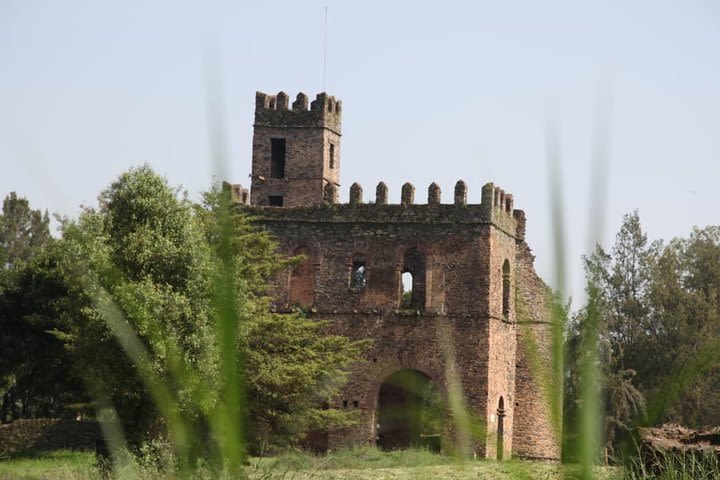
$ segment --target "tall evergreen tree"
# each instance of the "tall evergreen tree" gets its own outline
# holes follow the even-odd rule
[[[642,232],[638,213],[634,212],[625,216],[610,254],[598,245],[592,255],[583,259],[588,282],[589,303],[575,315],[569,332],[568,365],[568,385],[566,391],[566,403],[569,413],[577,410],[578,387],[584,373],[582,368],[584,357],[582,335],[591,335],[596,345],[598,367],[600,378],[604,412],[603,423],[604,441],[607,447],[612,448],[618,437],[630,430],[638,416],[644,413],[646,401],[638,382],[638,372],[645,369],[643,354],[637,350],[639,344],[644,343],[649,322],[649,304],[647,299],[650,288],[650,266],[654,261],[657,245],[648,246],[646,235]],[[592,328],[586,327],[589,321]]]

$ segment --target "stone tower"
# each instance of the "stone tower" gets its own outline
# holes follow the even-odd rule
[[[281,92],[273,97],[257,92],[253,149],[251,205],[247,207],[241,187],[229,186],[236,201],[253,222],[273,234],[283,255],[303,255],[301,263],[278,273],[271,286],[272,308],[280,314],[302,309],[308,316],[328,323],[328,332],[371,342],[350,368],[347,382],[336,397],[326,401],[329,408],[355,411],[358,423],[347,428],[308,434],[307,442],[320,451],[355,444],[368,444],[390,449],[421,445],[435,437],[437,449],[460,442],[452,420],[459,411],[448,403],[452,392],[459,393],[465,410],[481,427],[469,446],[476,456],[502,459],[512,457],[558,460],[560,456],[559,432],[552,427],[547,401],[544,368],[551,364],[551,291],[533,270],[534,257],[525,239],[526,221],[524,211],[515,209],[513,196],[491,182],[483,185],[481,204],[468,204],[466,182],[457,181],[451,202],[443,203],[440,186],[433,182],[417,203],[414,185],[405,182],[391,200],[386,183],[380,181],[370,202],[363,200],[363,187],[355,182],[349,189],[349,204],[337,203],[341,103],[325,93],[319,94],[308,110],[307,97],[302,92],[289,110],[287,94]],[[442,432],[424,430],[421,417],[414,414],[423,401],[416,392],[434,387],[440,392],[447,417]]]
[[[322,204],[326,199],[334,203],[339,185],[340,132],[342,103],[326,93],[318,94],[308,110],[308,96],[299,92],[290,109],[288,96],[284,91],[272,96],[257,91],[253,143],[251,195],[251,206],[273,206],[298,207]]]

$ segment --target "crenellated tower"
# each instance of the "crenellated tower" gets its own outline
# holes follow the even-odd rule
[[[505,459],[514,456],[552,460],[560,459],[559,431],[554,430],[547,404],[547,371],[552,359],[551,291],[534,271],[534,257],[525,239],[526,221],[524,211],[515,209],[513,196],[491,182],[482,186],[481,203],[468,204],[468,186],[462,179],[455,184],[452,196],[443,204],[440,185],[431,182],[426,195],[407,182],[390,194],[388,185],[381,181],[373,191],[365,191],[358,182],[349,187],[348,203],[338,203],[341,102],[321,92],[310,105],[302,92],[291,105],[284,91],[272,96],[256,92],[250,207],[246,188],[227,184],[231,197],[251,220],[273,235],[283,256],[300,256],[301,262],[279,272],[270,284],[271,309],[278,314],[306,311],[308,316],[326,322],[328,333],[371,342],[349,369],[347,381],[336,397],[327,400],[330,408],[356,411],[358,422],[350,427],[308,433],[306,444],[320,451],[355,444],[368,444],[390,449],[421,445],[441,449],[459,438],[448,418],[442,425],[423,425],[419,410],[418,385],[433,385],[446,402],[453,382],[460,393],[470,417],[483,422],[485,437],[473,437],[471,453],[483,457]]]
[[[342,102],[324,93],[318,94],[308,107],[308,97],[300,92],[290,107],[288,94],[282,92],[272,96],[256,91],[256,99],[252,161],[251,206],[297,207],[323,204],[328,191],[336,192],[339,186],[339,170]]]

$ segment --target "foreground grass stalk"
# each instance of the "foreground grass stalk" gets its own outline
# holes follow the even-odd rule
[[[461,459],[467,459],[473,457],[474,440],[485,441],[486,435],[485,425],[478,422],[474,422],[466,404],[461,381],[456,366],[456,355],[447,317],[438,317],[437,334],[439,338],[444,360],[447,383],[447,401],[455,429],[455,443],[454,454]]]
[[[579,438],[579,452],[582,465],[582,478],[587,479],[594,478],[594,466],[600,457],[601,441],[602,437],[601,430],[602,414],[603,408],[601,401],[598,342],[599,334],[599,317],[597,289],[591,284],[589,288],[588,311],[587,317],[581,327],[581,353],[580,368],[581,372],[579,422],[578,428]]]
[[[218,275],[214,286],[215,296],[214,301],[217,317],[217,333],[221,352],[223,392],[217,415],[212,423],[225,467],[232,472],[239,471],[245,452],[242,434],[244,427],[243,415],[245,411],[243,375],[241,369],[244,362],[239,345],[241,315],[235,300],[237,293],[235,289],[237,285],[231,241],[233,233],[229,194],[221,197],[222,204],[218,211],[221,238],[218,253]]]
[[[239,311],[238,295],[243,295],[243,286],[237,291],[238,283],[232,247],[233,238],[235,233],[231,209],[234,208],[229,192],[223,192],[216,213],[220,236],[217,251],[217,270],[213,287],[213,300],[216,316],[218,341],[220,348],[222,384],[222,397],[216,413],[210,420],[224,465],[231,472],[238,472],[245,457],[245,448],[243,434],[245,426],[244,417],[246,411],[242,348],[239,348],[241,320],[248,313]],[[206,99],[210,156],[215,174],[220,178],[227,178],[228,152],[225,134],[225,120],[223,114],[223,90],[220,81],[219,66],[215,52],[209,52],[206,61],[205,73],[206,79]]]
[[[189,458],[188,444],[191,433],[189,427],[179,414],[177,401],[168,384],[159,377],[151,368],[150,353],[125,318],[117,304],[113,302],[109,293],[99,285],[98,281],[88,274],[78,276],[80,283],[121,346],[133,363],[154,400],[157,407],[167,422],[168,431],[177,451],[180,460]],[[116,450],[119,437],[116,433],[112,433],[113,437],[109,438],[110,443],[115,445]],[[107,430],[112,432],[116,430]]]

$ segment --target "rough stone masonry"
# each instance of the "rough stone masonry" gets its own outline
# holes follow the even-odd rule
[[[342,431],[327,432],[320,442],[329,450],[351,444],[376,444],[382,436],[383,425],[378,423],[378,403],[382,384],[395,372],[409,370],[420,374],[447,396],[450,385],[457,384],[470,417],[484,421],[485,433],[471,443],[475,454],[482,457],[560,459],[559,433],[552,428],[543,372],[550,371],[550,291],[533,269],[534,258],[525,240],[525,212],[514,209],[513,196],[490,183],[483,185],[481,204],[467,204],[467,186],[458,180],[451,203],[442,203],[440,189],[434,182],[428,189],[427,203],[415,204],[415,187],[408,183],[402,186],[399,205],[390,203],[387,186],[381,182],[370,201],[364,199],[361,185],[351,185],[348,204],[338,204],[342,102],[322,92],[308,106],[308,97],[301,92],[290,106],[287,94],[268,95],[257,92],[252,157],[251,192],[237,185],[230,186],[234,198],[254,221],[274,234],[284,255],[304,255],[302,264],[279,275],[273,288],[275,310],[287,313],[300,306],[315,318],[330,321],[331,331],[357,339],[372,339],[371,347],[353,364],[348,381],[337,398],[330,400],[330,408],[357,410],[360,423]],[[403,296],[403,274],[411,276],[409,292]],[[457,435],[451,421],[446,430],[451,439]]]

